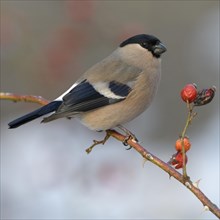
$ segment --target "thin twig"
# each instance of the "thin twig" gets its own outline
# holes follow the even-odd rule
[[[1,92],[0,95],[0,99],[6,100],[10,100],[14,102],[22,101],[26,102],[35,103],[42,105],[45,105],[49,103],[49,101],[45,99],[40,96],[28,95],[19,95],[12,93],[5,93]]]
[[[190,124],[191,124],[193,119],[196,115],[195,111],[194,113],[193,110],[194,106],[193,104],[191,105],[187,100],[187,108],[188,112],[187,116],[186,123],[180,137],[181,139],[182,150],[183,160],[183,176],[184,180],[188,180],[189,178],[189,176],[187,176],[186,163],[186,154],[184,144],[184,139],[186,136],[186,132]]]
[[[92,151],[94,147],[101,144],[104,145],[106,142],[110,137],[110,134],[109,136],[108,132],[106,132],[106,135],[103,140],[99,141],[95,140],[93,140],[93,145],[91,145],[88,149],[87,147],[86,151],[88,154]]]
[[[186,155],[184,145],[184,140],[186,133],[187,129],[191,122],[191,108],[189,102],[187,102],[188,115],[187,118],[186,123],[181,135],[181,143],[182,147],[183,163],[183,177],[186,181],[189,177],[187,176],[186,165]]]

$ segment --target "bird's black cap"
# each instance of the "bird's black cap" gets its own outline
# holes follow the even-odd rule
[[[160,57],[160,55],[166,51],[166,49],[164,45],[163,45],[159,39],[152,35],[140,34],[129,38],[121,43],[120,46],[121,47],[123,47],[130,44],[138,44],[144,48],[147,49],[152,52],[152,54],[156,57]]]

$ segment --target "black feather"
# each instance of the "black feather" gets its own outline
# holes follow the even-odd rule
[[[63,101],[66,106],[71,106],[75,105],[92,100],[95,100],[104,97],[103,95],[102,95],[94,89],[92,85],[84,80],[84,81],[79,84],[75,87],[67,94],[63,97]]]
[[[8,124],[10,129],[12,128],[16,128],[20,126],[37,118],[41,116],[45,115],[49,113],[57,110],[60,105],[61,105],[62,101],[54,101],[34,111],[23,116],[19,118],[14,120]]]
[[[129,44],[139,44],[143,47],[149,49],[153,46],[159,43],[160,41],[159,39],[152,35],[140,34],[129,38],[121,43],[120,46],[121,47],[123,47]]]
[[[124,84],[114,81],[110,82],[109,84],[109,88],[115,95],[122,96],[121,98],[115,98],[107,97],[101,94],[96,90],[94,88],[88,81],[85,80],[79,84],[75,87],[67,94],[63,97],[63,103],[60,107],[55,114],[57,115],[65,113],[71,113],[84,112],[96,109],[107,105],[116,103],[121,101],[124,100],[131,90],[132,89],[128,86]]]
[[[125,97],[130,93],[131,89],[128,85],[114,81],[112,81],[109,83],[109,87],[111,91],[115,94],[119,96]]]

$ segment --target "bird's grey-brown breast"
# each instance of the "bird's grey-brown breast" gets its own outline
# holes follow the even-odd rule
[[[143,112],[151,103],[155,94],[157,90],[158,83],[160,79],[160,61],[156,62],[151,66],[140,73],[138,75],[135,79],[134,87],[128,95],[123,101],[110,105],[105,106],[95,110],[96,111],[91,111],[80,114],[80,118],[82,122],[86,124],[90,129],[95,130],[105,130],[116,127],[120,124],[123,124],[133,119]]]

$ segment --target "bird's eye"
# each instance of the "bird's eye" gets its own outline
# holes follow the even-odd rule
[[[142,42],[141,45],[142,47],[147,48],[147,43],[146,42]]]

